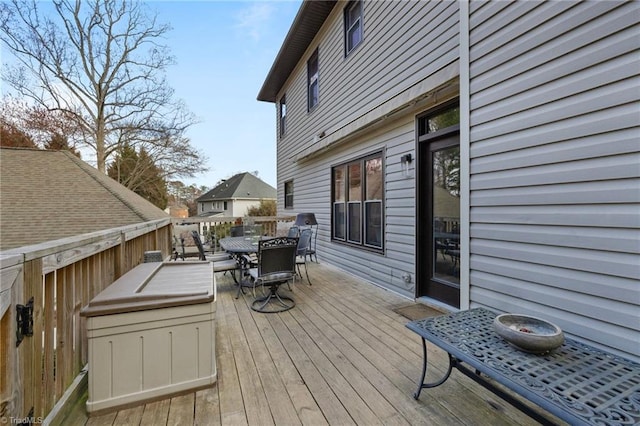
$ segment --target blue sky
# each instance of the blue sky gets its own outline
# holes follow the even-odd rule
[[[191,179],[181,179],[184,183],[213,187],[220,179],[227,178],[238,172],[257,171],[260,178],[276,187],[276,110],[274,104],[256,101],[257,95],[300,6],[301,0],[237,1],[195,1],[150,1],[149,7],[158,13],[159,20],[170,24],[174,29],[167,34],[166,41],[176,59],[177,64],[170,68],[167,75],[176,97],[182,99],[201,122],[189,129],[187,134],[192,144],[207,155],[209,171]]]
[[[240,172],[258,172],[259,178],[276,187],[276,109],[273,103],[257,102],[256,98],[301,4],[301,0],[145,0],[151,13],[156,13],[159,22],[168,24],[173,28],[165,36],[163,43],[169,46],[177,63],[167,70],[168,82],[175,91],[175,98],[183,100],[200,122],[186,131],[191,143],[209,159],[203,164],[210,170],[191,178],[179,178],[183,183],[213,188],[219,181]],[[3,56],[4,49],[0,49],[0,62],[12,61],[10,57]],[[83,159],[92,165],[96,162],[83,155]],[[0,95],[7,91],[8,87],[0,87]]]

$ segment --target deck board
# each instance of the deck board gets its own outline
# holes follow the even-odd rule
[[[146,426],[153,426],[165,422],[168,417],[169,410],[171,399],[165,399],[155,402],[146,404],[144,407],[144,411],[139,425]]]
[[[297,306],[289,311],[277,314],[264,314],[251,311],[252,292],[248,292],[235,300],[236,288],[231,278],[223,274],[217,275],[216,349],[217,383],[211,388],[90,418],[74,413],[74,425],[153,425],[157,424],[232,425],[418,425],[440,424],[455,425],[533,425],[537,423],[469,379],[455,371],[445,385],[424,391],[417,402],[412,397],[422,365],[422,348],[419,337],[404,326],[409,320],[394,312],[394,308],[411,301],[328,266],[313,263],[308,266],[313,286],[304,280],[295,282],[292,294]],[[429,359],[435,363],[431,376],[435,378],[446,369],[446,353],[429,345]]]
[[[217,426],[221,425],[219,395],[216,387],[213,387],[196,392],[195,397],[196,398],[195,403],[194,422],[193,423],[199,426]]]

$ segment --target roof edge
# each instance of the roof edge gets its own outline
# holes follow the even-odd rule
[[[290,28],[259,92],[257,97],[257,101],[276,102],[276,96],[297,64],[300,60],[338,1],[334,0],[304,0]]]
[[[99,185],[107,191],[135,214],[144,222],[149,220],[141,209],[136,205],[131,203],[125,198],[111,187],[109,186],[107,182],[120,186],[125,190],[133,192],[119,182],[89,165],[69,151],[64,150],[60,151],[70,158],[80,169],[94,180]],[[148,203],[153,204],[138,194],[135,194]],[[154,205],[158,210],[166,214],[162,209]],[[106,182],[101,179],[107,180]]]

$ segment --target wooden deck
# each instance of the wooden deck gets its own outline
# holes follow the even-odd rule
[[[293,296],[298,304],[293,310],[277,314],[260,314],[250,310],[251,293],[235,300],[236,288],[227,276],[218,274],[217,335],[216,339],[218,380],[215,387],[98,416],[87,417],[82,400],[65,425],[297,425],[351,425],[451,425],[455,424],[532,425],[537,423],[456,371],[447,382],[438,388],[424,390],[418,402],[412,398],[421,368],[422,349],[419,337],[404,326],[408,319],[395,312],[398,307],[413,304],[411,301],[362,281],[331,267],[311,263],[309,271],[313,285],[298,281],[294,287]],[[440,374],[446,368],[446,354],[430,347],[430,356]]]

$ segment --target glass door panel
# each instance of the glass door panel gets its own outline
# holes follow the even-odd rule
[[[432,228],[431,251],[432,279],[449,283],[459,288],[460,270],[459,266],[460,250],[460,181],[459,146],[454,146],[432,151],[431,159],[431,186],[432,204],[431,221]]]

